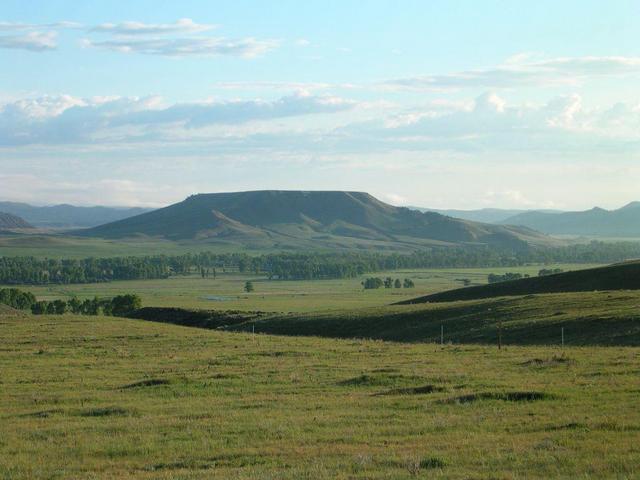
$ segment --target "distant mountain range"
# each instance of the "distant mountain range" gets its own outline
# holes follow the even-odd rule
[[[23,219],[15,215],[9,214],[11,213],[0,212],[0,230],[25,229],[33,228],[30,224]]]
[[[498,222],[500,224],[525,226],[549,234],[581,235],[586,236],[609,237],[640,237],[640,202],[632,202],[621,208],[614,210],[607,210],[596,207],[587,211],[552,213],[541,211],[532,211],[521,213]]]
[[[150,211],[150,209],[141,208],[95,207],[81,207],[63,204],[59,205],[39,207],[24,203],[8,202],[0,202],[0,211],[20,217],[35,227],[46,228],[87,228],[118,220]]]
[[[452,245],[483,244],[516,247],[553,244],[554,240],[528,228],[486,224],[444,216],[433,212],[422,212],[383,203],[367,193],[335,191],[253,191],[247,192],[200,194],[192,196],[181,202],[149,212],[75,233],[80,235],[108,238],[120,238],[142,236],[213,243],[226,243],[254,248],[389,248],[410,250],[430,245]]]
[[[486,223],[497,223],[508,218],[527,211],[528,210],[507,209],[487,208],[472,210],[446,209],[432,209],[412,206],[407,208],[409,208],[423,212],[434,212],[451,217]]]
[[[570,212],[555,210],[521,210],[486,208],[477,210],[433,209],[414,207],[408,207],[423,212],[435,212],[456,218],[502,225],[524,226],[549,235],[574,235],[596,237],[640,237],[640,202],[632,202],[622,208],[614,210],[607,210],[596,207],[590,210]]]

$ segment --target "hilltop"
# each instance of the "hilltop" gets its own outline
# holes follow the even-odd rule
[[[445,291],[397,303],[398,305],[434,302],[449,302],[463,300],[472,300],[497,297],[551,293],[627,290],[635,290],[640,289],[640,260],[602,267],[579,270],[545,276],[533,277],[478,286],[469,287]]]
[[[412,249],[428,246],[442,246],[480,244],[513,248],[524,248],[530,245],[548,245],[555,241],[528,228],[492,225],[452,218],[433,212],[421,212],[384,203],[364,192],[324,191],[269,191],[199,194],[167,207],[83,231],[80,235],[105,238],[124,238],[142,236],[175,240],[188,240],[211,243],[225,243],[260,248],[397,248]]]
[[[547,234],[581,235],[607,237],[640,237],[640,202],[632,202],[616,210],[608,210],[596,207],[586,211],[568,212],[531,211],[520,213],[497,222],[504,225],[516,225],[525,226]]]

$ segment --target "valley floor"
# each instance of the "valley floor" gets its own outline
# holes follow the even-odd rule
[[[512,347],[499,350],[493,346],[404,344],[390,342],[270,336],[223,332],[107,317],[0,316],[0,406],[0,479],[59,478],[225,479],[468,478],[637,478],[640,473],[640,412],[637,407],[640,349],[627,347]]]

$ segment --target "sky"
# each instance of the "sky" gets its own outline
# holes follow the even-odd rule
[[[43,205],[63,203],[82,205],[163,206],[197,193],[266,189],[366,191],[388,203],[436,208],[546,208],[576,210],[594,207],[617,208],[640,197],[640,1],[486,1],[332,0],[137,1],[3,0],[0,6],[0,199]]]

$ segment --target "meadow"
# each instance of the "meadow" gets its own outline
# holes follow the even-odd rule
[[[416,288],[363,290],[360,279],[272,282],[261,276],[224,272],[215,279],[191,275],[166,279],[73,285],[22,286],[40,299],[108,297],[125,293],[139,293],[145,306],[216,310],[262,311],[261,317],[221,329],[192,328],[150,321],[98,316],[36,315],[0,308],[0,479],[193,479],[197,478],[244,479],[576,478],[637,478],[640,473],[640,412],[637,407],[640,360],[638,317],[639,293],[631,291],[561,293],[457,302],[389,306],[394,302],[460,286],[466,278],[474,285],[486,284],[488,274],[513,272],[535,275],[543,265],[521,267],[480,269],[431,269],[382,272],[374,276],[413,279]],[[247,279],[254,283],[254,293],[242,291]],[[569,270],[589,265],[546,265]],[[560,328],[566,329],[566,345],[560,342]],[[497,348],[498,327],[502,333],[503,347]],[[446,334],[440,345],[441,327]]]
[[[109,317],[4,315],[0,324],[3,341],[1,350],[0,479],[61,478],[141,478],[152,479],[233,478],[244,479],[447,478],[637,478],[640,461],[640,412],[637,408],[640,351],[636,348],[493,347],[489,346],[414,344],[358,340],[339,340],[221,332]]]
[[[116,281],[106,283],[34,286],[24,285],[17,288],[33,292],[40,300],[67,299],[75,295],[79,298],[108,297],[129,293],[141,295],[143,306],[191,308],[196,309],[260,311],[271,312],[312,312],[380,306],[445,290],[462,287],[464,278],[470,280],[472,285],[486,284],[488,274],[514,272],[535,276],[541,268],[561,268],[567,271],[588,268],[597,265],[589,264],[554,264],[501,268],[463,268],[398,270],[364,275],[358,278],[331,280],[287,281],[269,280],[263,275],[238,274],[233,272],[219,273],[216,279],[210,278],[203,279],[200,275],[174,276],[168,279],[148,280]],[[415,282],[415,288],[364,290],[360,282],[371,276],[379,277],[410,278]],[[248,280],[253,283],[255,290],[251,293],[244,292],[244,284]]]

